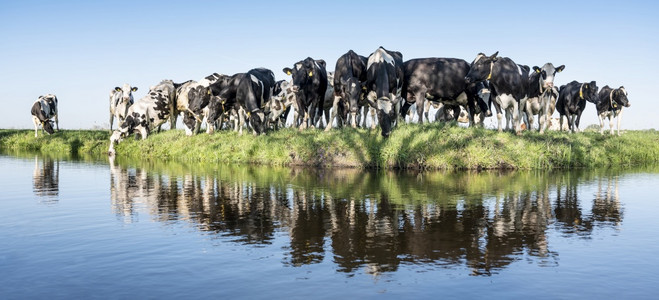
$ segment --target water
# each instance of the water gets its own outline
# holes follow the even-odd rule
[[[0,299],[63,298],[246,298],[250,299],[349,298],[536,298],[639,299],[656,297],[659,244],[656,187],[659,182],[659,168],[557,172],[465,172],[461,173],[367,172],[355,170],[319,171],[315,170],[237,166],[182,165],[173,163],[78,161],[22,154],[18,156],[0,156]]]

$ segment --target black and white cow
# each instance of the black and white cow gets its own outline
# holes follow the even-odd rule
[[[519,110],[520,104],[523,105],[526,99],[526,92],[528,85],[528,72],[524,70],[510,58],[504,57],[497,57],[498,51],[491,56],[487,56],[483,53],[479,53],[471,65],[470,70],[465,78],[468,83],[483,81],[488,81],[491,91],[491,96],[499,107],[497,110],[498,126],[498,130],[502,132],[502,127],[501,120],[503,116],[501,110],[511,109],[513,122],[516,134],[521,134]]]
[[[531,129],[533,125],[533,116],[538,114],[539,120],[539,132],[543,134],[547,127],[547,121],[551,116],[555,109],[555,103],[558,96],[558,91],[554,87],[554,81],[556,73],[562,72],[566,66],[554,67],[553,63],[546,63],[541,68],[534,66],[529,78],[529,85],[527,91],[527,100],[522,110],[524,113],[524,119],[527,129]]]
[[[453,58],[422,58],[409,60],[404,63],[404,81],[402,91],[402,96],[406,101],[403,105],[402,111],[404,115],[411,103],[416,103],[419,123],[423,123],[423,115],[426,109],[425,101],[439,102],[445,105],[454,106],[458,105],[464,107],[469,113],[472,126],[474,122],[472,117],[479,111],[484,112],[487,116],[491,116],[491,112],[488,106],[488,99],[482,100],[483,83],[466,83],[465,78],[471,66],[464,60]]]
[[[215,129],[219,129],[217,125],[219,123],[223,123],[224,116],[233,117],[236,122],[233,129],[238,130],[238,125],[237,121],[238,117],[239,106],[236,101],[236,96],[240,81],[246,76],[246,73],[237,73],[220,82],[220,81],[210,85],[211,93],[211,98],[208,107],[207,124],[210,129],[206,131],[211,134]]]
[[[364,84],[367,79],[367,66],[368,60],[366,57],[359,55],[352,50],[350,50],[338,59],[335,67],[333,84],[334,86],[334,97],[332,105],[333,111],[328,124],[325,130],[328,131],[331,129],[331,125],[341,107],[348,108],[350,115],[349,121],[354,129],[358,125],[357,115],[360,109],[360,101],[364,94]]]
[[[257,68],[248,71],[239,83],[236,95],[236,100],[246,112],[250,123],[254,131],[254,135],[260,134],[264,134],[266,130],[267,124],[266,116],[263,110],[267,102],[270,101],[275,85],[275,78],[274,74],[271,70],[264,68]],[[242,134],[242,125],[240,128],[240,134]]]
[[[203,119],[204,108],[210,103],[211,93],[209,87],[201,84],[195,81],[189,81],[181,86],[177,91],[176,96],[176,109],[178,112],[183,114],[183,122],[185,126],[186,135],[190,136],[198,132]]]
[[[590,102],[596,105],[599,103],[598,88],[595,81],[591,81],[590,83],[580,83],[576,81],[573,81],[560,87],[558,99],[556,105],[556,109],[559,113],[561,118],[560,123],[560,128],[563,128],[564,118],[567,122],[569,130],[577,133],[581,115],[586,105],[586,101]]]
[[[114,119],[117,119],[118,124],[122,123],[125,117],[129,107],[134,103],[132,92],[138,91],[138,87],[131,87],[131,85],[126,83],[121,87],[116,87],[110,91],[109,100],[110,98],[110,117],[109,121],[110,131],[112,131],[113,123]]]
[[[53,94],[46,94],[39,97],[33,104],[31,109],[31,113],[33,121],[35,128],[35,137],[37,137],[38,128],[40,124],[43,132],[44,129],[48,134],[53,134],[54,132],[51,119],[53,119],[56,125],[57,130],[59,131],[58,120],[58,102],[57,97]]]
[[[617,117],[617,135],[620,136],[620,125],[623,107],[631,107],[627,97],[628,94],[623,85],[616,89],[611,88],[607,85],[600,90],[599,95],[600,102],[596,106],[600,124],[600,134],[603,134],[604,128],[604,121],[607,117],[609,119],[610,133],[612,136],[614,132],[613,127],[613,119]]]
[[[317,60],[309,57],[294,64],[293,68],[284,67],[283,72],[292,76],[292,83],[296,92],[296,96],[297,106],[300,110],[299,114],[295,123],[297,126],[301,118],[300,130],[304,129],[308,126],[314,126],[320,114],[318,108],[323,107],[324,97],[328,84],[326,70],[326,64],[324,60]]]
[[[382,47],[380,47],[368,57],[367,64],[366,97],[370,105],[377,110],[378,119],[382,132],[382,137],[387,137],[390,135],[398,114],[398,106],[400,99],[404,76],[403,65],[403,56],[400,52],[387,50]]]
[[[110,140],[110,146],[108,152],[109,155],[115,155],[114,145],[134,132],[140,134],[142,139],[146,139],[149,133],[168,120],[170,112],[169,96],[160,91],[151,91],[129,108],[126,118],[112,134]]]
[[[181,86],[188,82],[180,83],[175,83],[171,80],[167,79],[162,81],[156,85],[150,87],[149,92],[153,92],[156,91],[161,93],[168,98],[168,101],[170,113],[169,115],[170,129],[176,129],[176,107],[175,107],[177,91]]]
[[[274,125],[275,129],[282,127],[285,127],[288,115],[292,109],[297,111],[295,93],[293,90],[293,85],[289,81],[281,80],[276,82],[270,102],[268,104],[269,116],[270,120]]]

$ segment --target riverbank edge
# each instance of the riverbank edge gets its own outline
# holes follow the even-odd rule
[[[382,138],[378,130],[343,128],[326,132],[316,129],[301,131],[289,128],[256,137],[248,133],[241,136],[234,132],[223,131],[210,135],[203,133],[190,137],[186,137],[182,129],[152,134],[147,140],[135,140],[131,136],[116,146],[117,156],[139,159],[203,163],[221,163],[338,168],[455,170],[506,169],[556,169],[637,166],[659,163],[659,132],[652,130],[627,131],[621,136],[601,135],[595,131],[573,134],[562,132],[549,132],[541,135],[537,132],[525,132],[519,137],[512,133],[480,128],[465,128],[452,124],[431,123],[427,124],[405,124],[398,127],[387,140]],[[0,129],[0,149],[7,151],[26,151],[75,156],[106,156],[109,145],[110,132],[106,130],[63,130],[52,135],[40,135],[35,139],[33,130]]]

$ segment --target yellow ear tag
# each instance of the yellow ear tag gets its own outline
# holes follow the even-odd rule
[[[313,72],[310,71],[308,75],[310,76],[308,77],[312,77],[313,76]]]
[[[209,96],[211,93],[211,91],[209,89],[207,93]]]
[[[540,73],[542,72],[538,69],[537,71],[536,69],[536,73]]]
[[[291,75],[291,72],[289,71],[286,72],[287,75]]]
[[[251,114],[250,112],[247,112],[247,116],[248,118],[252,115]]]

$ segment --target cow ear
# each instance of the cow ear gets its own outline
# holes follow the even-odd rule
[[[537,73],[540,73],[541,71],[541,69],[539,67],[535,66],[533,66],[533,70]]]
[[[322,66],[324,69],[326,66],[326,62],[324,60],[320,59],[319,60],[315,60],[315,62]]]
[[[591,81],[591,82],[590,84],[592,88],[596,90],[597,88],[596,81]]]
[[[114,90],[118,92],[122,91],[121,90],[121,88],[119,87],[115,87]]]
[[[138,87],[132,87],[131,91],[134,92],[138,90]]]
[[[292,73],[292,69],[287,67],[285,68],[283,68],[283,72],[288,75],[291,75]]]
[[[493,60],[496,60],[497,54],[498,56],[499,51],[495,52],[490,58]]]
[[[556,67],[556,72],[561,72],[565,69],[565,65],[560,65],[557,69]]]

